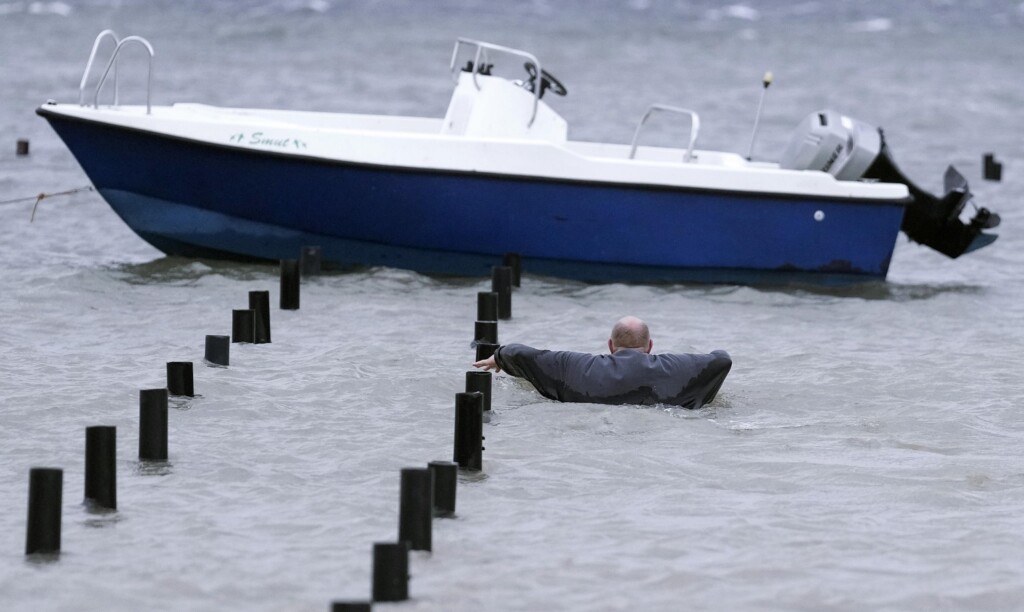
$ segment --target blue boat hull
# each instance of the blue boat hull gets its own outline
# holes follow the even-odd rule
[[[56,115],[41,109],[107,202],[138,235],[165,253],[184,256],[276,260],[296,257],[301,245],[321,245],[325,262],[341,266],[384,265],[434,274],[474,276],[485,274],[503,252],[519,252],[531,273],[599,282],[769,282],[793,280],[820,282],[885,278],[904,211],[904,201],[858,201],[680,189],[373,166],[216,145]]]

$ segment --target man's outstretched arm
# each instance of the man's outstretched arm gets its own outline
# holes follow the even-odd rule
[[[501,345],[492,357],[473,363],[475,367],[487,370],[493,369],[499,372],[503,370],[510,375],[527,379],[544,397],[561,401],[561,391],[564,384],[564,369],[561,358],[569,353],[540,350],[520,344]]]

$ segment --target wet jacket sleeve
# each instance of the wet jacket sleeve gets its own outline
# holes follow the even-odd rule
[[[507,344],[499,347],[495,353],[495,359],[499,367],[510,375],[526,379],[544,396],[550,399],[564,401],[563,395],[566,365],[574,353],[563,351],[540,350],[521,344]]]

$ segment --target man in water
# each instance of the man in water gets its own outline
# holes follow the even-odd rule
[[[525,378],[545,397],[560,401],[611,404],[667,404],[696,409],[712,401],[730,370],[733,362],[726,351],[716,350],[709,354],[651,354],[653,345],[647,325],[637,317],[627,316],[616,322],[608,342],[610,354],[595,355],[577,352],[540,350],[520,344],[501,345],[492,357],[473,363],[475,367],[498,372],[505,370],[509,375]]]

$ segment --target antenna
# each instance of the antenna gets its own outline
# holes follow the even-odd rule
[[[763,77],[763,87],[760,98],[755,119],[753,130],[746,160],[751,161],[755,141],[759,126],[759,124],[763,109],[766,93],[773,79],[773,75],[771,71],[766,71]]]

